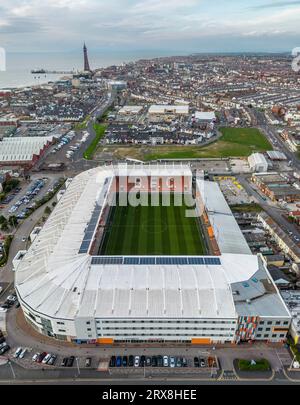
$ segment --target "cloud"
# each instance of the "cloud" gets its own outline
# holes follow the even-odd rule
[[[214,46],[225,39],[232,48],[240,46],[237,37],[246,41],[262,37],[267,48],[272,37],[278,37],[279,33],[286,37],[286,48],[290,48],[289,38],[300,35],[300,1],[278,1],[269,4],[264,0],[242,1],[238,0],[91,0],[1,0],[0,13],[0,24],[1,42],[16,50],[28,49],[37,50],[72,49],[80,47],[84,39],[90,48],[113,48],[149,49],[154,48],[167,49],[179,47],[184,51],[195,43],[198,48],[209,46],[208,40]],[[285,5],[294,6],[283,9],[279,9]],[[247,2],[248,8],[244,9]]]
[[[253,9],[265,9],[280,8],[285,7],[296,6],[300,5],[300,1],[299,0],[295,0],[293,1],[281,1],[269,3],[258,5],[251,7]]]

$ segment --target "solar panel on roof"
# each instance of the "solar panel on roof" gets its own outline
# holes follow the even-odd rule
[[[205,264],[212,265],[219,265],[220,263],[220,259],[218,258],[206,258],[204,259],[205,263]]]
[[[140,265],[155,265],[155,257],[142,257],[144,258],[140,258]]]
[[[139,258],[137,257],[127,257],[125,258],[124,259],[123,264],[130,264],[134,265],[135,264],[139,264]]]
[[[203,258],[191,257],[193,258],[188,258],[188,264],[193,265],[202,265],[204,264],[204,260]]]
[[[94,256],[92,259],[92,264],[114,264],[137,265],[205,265],[220,265],[221,263],[220,259],[216,257],[176,257],[172,256],[156,257],[153,256],[149,257],[120,257],[108,256],[104,257],[100,256]]]

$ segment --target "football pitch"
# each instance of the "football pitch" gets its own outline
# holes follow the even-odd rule
[[[186,217],[186,210],[192,208],[188,208],[184,205],[180,206],[174,206],[174,197],[171,195],[171,204],[168,206],[161,205],[161,195],[159,206],[140,206],[136,207],[128,206],[120,206],[112,207],[109,222],[107,225],[103,243],[101,248],[99,254],[104,255],[202,255],[206,253],[205,244],[201,232],[201,227],[199,222],[199,218],[192,217]]]

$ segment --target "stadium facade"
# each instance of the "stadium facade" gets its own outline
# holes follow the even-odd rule
[[[75,177],[53,211],[45,225],[18,266],[15,277],[15,286],[26,320],[40,333],[57,339],[81,343],[109,344],[121,342],[179,342],[195,344],[211,344],[257,340],[280,342],[285,340],[292,319],[267,269],[263,257],[252,254],[218,185],[198,178],[194,181],[190,167],[186,165],[129,166],[120,165],[91,169]],[[170,192],[181,194],[187,193],[195,196],[199,220],[205,236],[209,254],[205,256],[101,256],[96,254],[116,191],[126,192],[131,191],[154,193]]]

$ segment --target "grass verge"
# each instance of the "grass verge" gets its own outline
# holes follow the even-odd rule
[[[269,362],[265,359],[261,359],[255,360],[255,363],[257,364],[251,364],[251,361],[242,359],[239,359],[238,362],[238,366],[240,371],[270,371],[271,369]]]
[[[91,143],[85,151],[83,155],[84,158],[88,160],[90,160],[92,159],[98,145],[98,144],[103,137],[105,133],[107,126],[108,125],[104,124],[95,123],[93,126],[93,127],[95,131],[96,135]]]
[[[3,256],[0,261],[0,267],[4,267],[2,266],[6,265],[9,256],[9,252],[12,240],[13,240],[13,236],[12,235],[8,235],[5,240],[4,243]]]
[[[231,205],[230,207],[233,213],[257,213],[263,211],[263,208],[258,204],[254,203],[252,204],[247,204]]]

